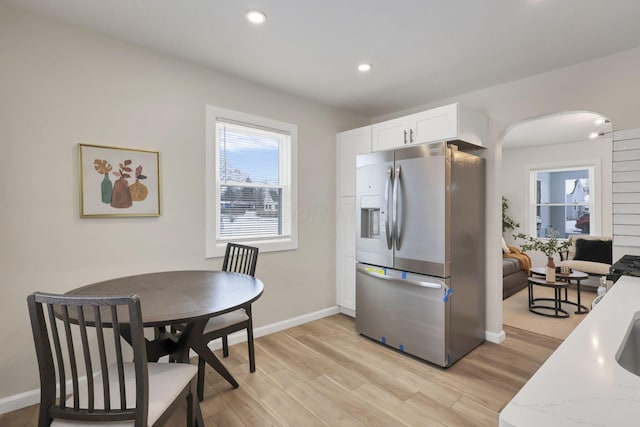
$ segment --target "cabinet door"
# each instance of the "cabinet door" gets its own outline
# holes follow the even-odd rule
[[[348,196],[355,196],[356,190],[356,156],[360,154],[365,154],[371,152],[371,125],[359,128],[339,133],[338,132],[336,140],[337,144],[336,149],[337,197]]]
[[[382,151],[402,147],[409,143],[410,133],[410,126],[406,116],[399,118],[377,123],[372,125],[372,151]]]
[[[355,314],[355,223],[356,203],[355,197],[339,197],[337,207],[336,234],[337,255],[336,264],[336,291],[337,303],[343,312],[351,315]]]
[[[445,140],[456,139],[458,136],[458,103],[436,108],[411,115],[411,125],[414,130],[413,144],[435,142]]]

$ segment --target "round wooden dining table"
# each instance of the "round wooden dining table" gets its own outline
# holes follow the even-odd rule
[[[211,317],[233,311],[240,308],[251,309],[251,304],[263,294],[263,283],[255,277],[240,273],[221,271],[167,271],[117,278],[96,283],[69,291],[66,295],[87,296],[107,296],[136,294],[140,299],[144,327],[153,327],[161,331],[152,339],[147,339],[147,357],[149,361],[157,361],[161,356],[169,355],[171,360],[189,363],[189,353],[191,348],[211,366],[235,388],[239,386],[237,382],[203,340],[203,331],[207,322]],[[165,328],[172,325],[181,325],[179,333],[172,333]],[[126,323],[126,313],[122,313],[121,321]]]

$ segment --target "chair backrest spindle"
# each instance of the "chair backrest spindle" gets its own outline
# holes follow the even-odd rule
[[[49,322],[51,329],[52,337],[54,344],[56,358],[58,371],[58,375],[61,377],[66,378],[65,367],[63,361],[61,342],[58,329],[53,310],[53,306],[49,305],[47,309],[49,317]],[[66,396],[66,381],[61,381],[59,386],[61,396]],[[53,364],[53,359],[51,359],[51,363],[52,375],[55,375]],[[63,409],[65,406],[65,402],[61,400],[60,404]],[[55,388],[55,378],[54,376],[53,381]],[[50,345],[47,338],[47,345]],[[45,331],[39,332],[44,334]],[[44,323],[44,319],[42,319],[42,323]]]
[[[124,380],[124,369],[123,360],[119,357],[116,362],[117,369],[119,390],[120,402],[120,410],[126,410],[126,390]],[[121,332],[120,329],[120,325],[117,313],[117,308],[112,305],[111,310],[112,325],[113,333],[114,337],[115,349],[116,354],[122,354],[122,350],[121,346],[120,337]]]
[[[94,306],[93,311],[94,319],[96,319],[96,332],[99,349],[100,366],[102,375],[103,391],[103,395],[105,396],[104,407],[105,410],[110,410],[111,408],[110,398],[109,377],[107,357],[106,358],[107,351],[105,345],[105,340],[102,320],[98,306]]]
[[[87,381],[88,393],[87,399],[88,399],[87,405],[90,412],[94,411],[95,407],[94,376],[90,373],[94,373],[92,359],[89,347],[89,340],[87,334],[87,326],[85,320],[83,306],[76,306],[78,326],[81,338],[83,362],[84,363]],[[74,404],[74,409],[79,409],[79,403],[76,407]],[[107,400],[106,395],[104,400]]]
[[[224,271],[236,272],[255,276],[255,271],[259,249],[256,247],[249,246],[233,243],[227,243],[222,269]]]
[[[68,306],[64,305],[62,308],[63,323],[65,334],[65,338],[67,345],[67,349],[71,374],[73,393],[73,405],[76,410],[79,406],[79,377],[77,368],[77,364],[73,340],[73,336],[71,330],[71,324],[69,318],[69,313]],[[65,380],[61,378],[59,382]]]

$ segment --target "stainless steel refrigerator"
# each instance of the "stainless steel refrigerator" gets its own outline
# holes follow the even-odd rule
[[[444,367],[448,367],[485,340],[485,173],[484,158],[458,151],[444,143],[435,143],[357,156],[356,327],[359,333],[396,349]]]

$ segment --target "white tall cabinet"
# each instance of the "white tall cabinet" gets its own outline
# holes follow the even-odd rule
[[[337,186],[336,193],[337,197],[336,206],[336,288],[337,304],[342,312],[355,317],[355,242],[356,232],[355,228],[356,218],[356,155],[371,153],[371,125],[339,133],[336,138],[336,156]]]

